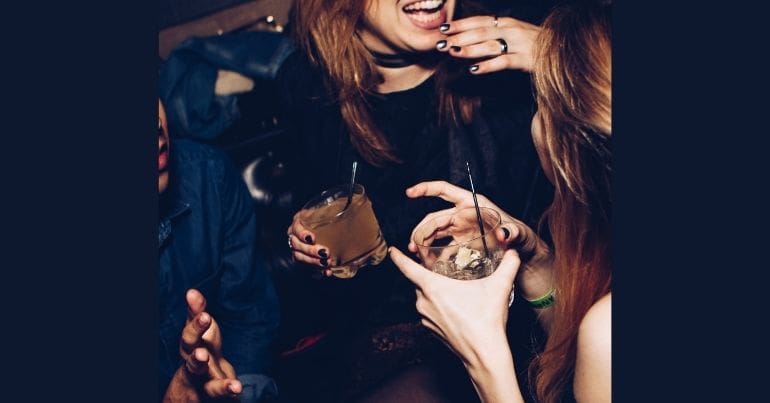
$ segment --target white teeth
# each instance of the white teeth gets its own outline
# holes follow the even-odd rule
[[[440,15],[440,13],[434,13],[430,14],[416,15],[412,15],[409,17],[420,22],[426,23],[437,19]]]
[[[426,10],[435,9],[439,7],[443,4],[443,0],[427,0],[411,4],[403,8],[405,11],[409,11]]]

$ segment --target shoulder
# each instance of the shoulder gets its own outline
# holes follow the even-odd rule
[[[611,293],[608,293],[597,301],[588,311],[581,322],[579,332],[579,338],[583,338],[587,341],[595,341],[609,344],[611,333]]]
[[[578,401],[610,401],[611,391],[611,293],[601,298],[591,307],[582,320],[578,331],[577,352],[574,387],[575,395]]]

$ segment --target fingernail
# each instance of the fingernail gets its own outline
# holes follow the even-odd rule
[[[459,52],[461,49],[461,47],[457,46],[452,46],[450,49],[455,52]]]
[[[441,32],[445,32],[449,30],[450,26],[449,24],[445,23],[440,25],[439,30]]]
[[[320,264],[325,267],[326,266],[328,266],[328,260],[327,258],[324,258],[320,259]]]
[[[475,72],[479,70],[479,66],[477,65],[472,65],[469,69],[470,72]]]
[[[440,50],[445,48],[447,45],[447,41],[445,40],[441,40],[437,42],[436,47],[436,48]]]
[[[320,249],[318,252],[319,257],[324,258],[328,258],[328,257],[327,253],[325,249]]]
[[[232,393],[237,393],[236,390],[235,386],[233,384],[229,384],[228,387],[228,391]]]
[[[313,242],[312,236],[310,235],[306,235],[305,240],[307,243],[312,244]]]
[[[198,321],[199,325],[204,326],[208,325],[209,321],[209,319],[208,315],[204,313],[199,316]]]
[[[504,233],[504,239],[508,239],[510,235],[510,231],[505,227],[502,227],[502,229]]]

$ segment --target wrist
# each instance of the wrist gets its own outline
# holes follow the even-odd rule
[[[553,287],[553,278],[550,266],[527,264],[517,277],[516,282],[523,298],[529,301],[537,299],[550,292]]]
[[[505,347],[498,349],[487,349],[478,355],[478,361],[472,363],[468,362],[465,363],[466,369],[479,396],[482,402],[524,402],[518,383],[512,355],[506,339],[503,345]]]
[[[511,356],[508,340],[504,329],[499,329],[481,339],[470,349],[471,354],[465,356],[463,361],[466,367],[469,371],[473,370],[483,372],[492,370],[494,366],[489,364],[497,363],[502,358],[504,363],[504,358]]]

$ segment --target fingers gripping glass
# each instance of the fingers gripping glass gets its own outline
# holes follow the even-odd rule
[[[502,224],[500,213],[492,208],[478,207],[478,217],[476,207],[466,207],[434,218],[424,223],[415,229],[412,240],[417,247],[419,257],[424,267],[436,273],[458,280],[473,280],[487,277],[497,269],[505,251],[505,245],[497,239],[495,234]],[[479,226],[479,218],[485,231],[482,236]],[[510,307],[514,295],[512,290],[509,302]],[[485,244],[489,253],[485,254]]]
[[[315,234],[317,244],[327,246],[331,255],[329,268],[334,276],[340,278],[354,277],[360,267],[367,265],[376,265],[382,262],[387,253],[387,246],[369,200],[362,185],[356,183],[352,188],[347,184],[330,188],[312,199],[305,204],[300,220],[303,225]]]

